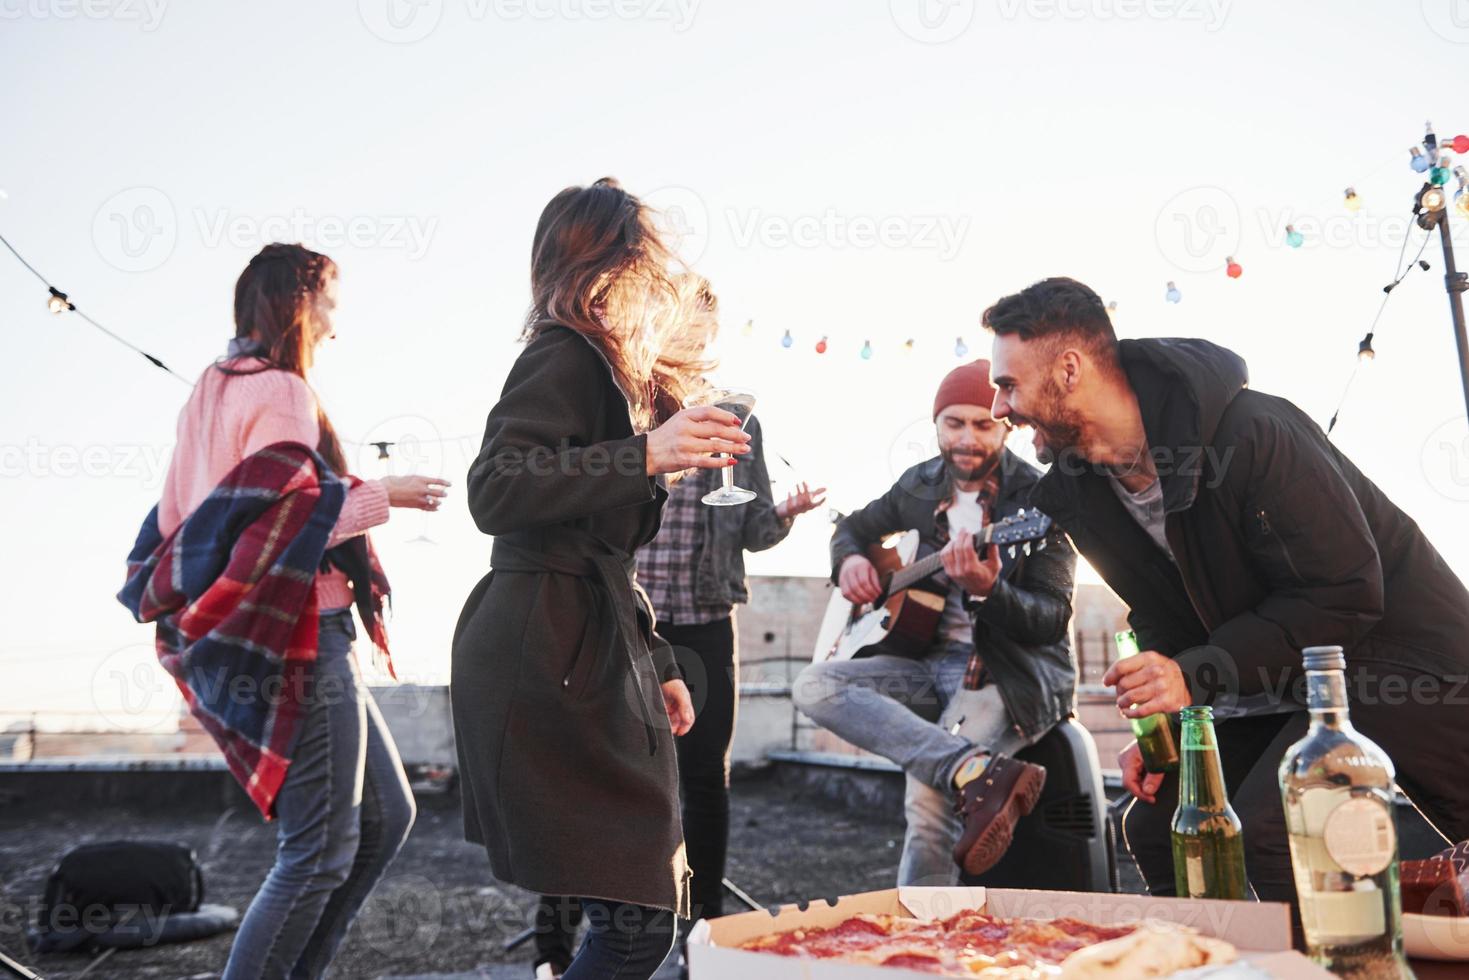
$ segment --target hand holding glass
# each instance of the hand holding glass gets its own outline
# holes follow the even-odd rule
[[[747,389],[735,388],[713,388],[698,393],[685,400],[685,408],[711,405],[734,415],[739,419],[742,431],[752,413],[756,395]],[[704,504],[716,506],[728,506],[742,504],[754,499],[756,494],[752,491],[734,486],[733,466],[727,466],[721,470],[722,486],[701,498]],[[714,458],[722,458],[728,454],[714,453]]]

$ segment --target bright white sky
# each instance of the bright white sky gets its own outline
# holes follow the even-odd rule
[[[0,85],[8,93],[0,147],[0,231],[84,309],[193,379],[230,337],[232,282],[263,242],[298,239],[333,254],[342,267],[339,338],[323,355],[315,381],[341,432],[360,441],[440,439],[394,461],[458,483],[444,514],[401,513],[375,535],[396,590],[395,647],[405,678],[445,680],[452,623],[490,553],[463,508],[462,477],[511,360],[527,297],[528,244],[539,209],[558,188],[608,174],[684,216],[687,251],[716,286],[726,312],[721,380],[754,387],[766,430],[778,489],[798,477],[829,485],[834,506],[859,507],[933,447],[928,405],[960,334],[976,356],[989,348],[976,319],[993,298],[1049,274],[1075,275],[1118,304],[1119,334],[1208,336],[1247,357],[1255,387],[1288,396],[1325,422],[1393,270],[1418,182],[1405,152],[1431,118],[1445,137],[1469,130],[1463,87],[1469,23],[1465,1],[1255,0],[826,0],[374,0],[234,5],[152,0],[0,0]],[[47,315],[44,290],[10,257],[0,254],[0,310],[8,356],[0,370],[0,507],[6,515],[0,710],[102,711],[102,721],[135,726],[173,703],[152,662],[151,636],[113,600],[137,525],[156,499],[184,387],[74,318]],[[1377,331],[1378,362],[1357,381],[1337,441],[1423,526],[1461,575],[1469,575],[1469,440],[1436,241],[1394,297]],[[778,550],[750,558],[751,572],[825,575],[828,525],[812,514]],[[385,473],[368,449],[356,457],[362,477]],[[1308,235],[1299,251],[1282,243],[1287,220]],[[1341,204],[1350,183],[1366,205],[1354,218]],[[1230,253],[1245,266],[1238,282],[1222,271]],[[1171,279],[1184,300],[1163,301]]]

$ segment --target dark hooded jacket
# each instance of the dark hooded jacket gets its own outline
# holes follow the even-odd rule
[[[1239,355],[1204,340],[1151,339],[1120,342],[1121,363],[1139,403],[1147,437],[1162,483],[1171,560],[1124,509],[1103,472],[1076,458],[1060,458],[1035,488],[1031,501],[1067,529],[1078,549],[1131,609],[1130,619],[1142,646],[1178,658],[1197,703],[1214,703],[1217,715],[1265,713],[1298,709],[1301,648],[1314,645],[1342,645],[1350,663],[1407,668],[1443,678],[1469,671],[1469,593],[1417,526],[1327,440],[1320,428],[1290,401],[1249,389],[1246,365]]]

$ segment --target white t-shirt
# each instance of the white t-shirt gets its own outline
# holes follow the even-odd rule
[[[984,525],[984,510],[978,499],[979,491],[968,492],[956,490],[950,506],[945,513],[948,521],[950,538],[955,538],[962,529],[972,535],[980,532]],[[947,595],[940,632],[944,639],[967,643],[973,643],[972,624],[968,613],[963,606],[963,588],[956,583],[951,583]]]

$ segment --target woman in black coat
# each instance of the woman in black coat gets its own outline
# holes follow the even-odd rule
[[[680,819],[674,737],[692,726],[693,708],[668,645],[654,636],[651,606],[634,580],[633,552],[656,534],[667,489],[662,474],[734,464],[711,453],[746,453],[748,440],[735,416],[712,407],[677,409],[707,366],[696,361],[697,341],[684,330],[692,304],[644,205],[609,179],[558,193],[542,213],[533,244],[532,299],[525,344],[489,417],[482,447],[468,474],[467,497],[477,527],[494,537],[490,572],[471,592],[455,631],[451,690],[467,839],[486,845],[495,877],[535,892],[579,896],[591,931],[565,978],[649,978],[673,946],[675,913],[688,915],[688,876]]]

